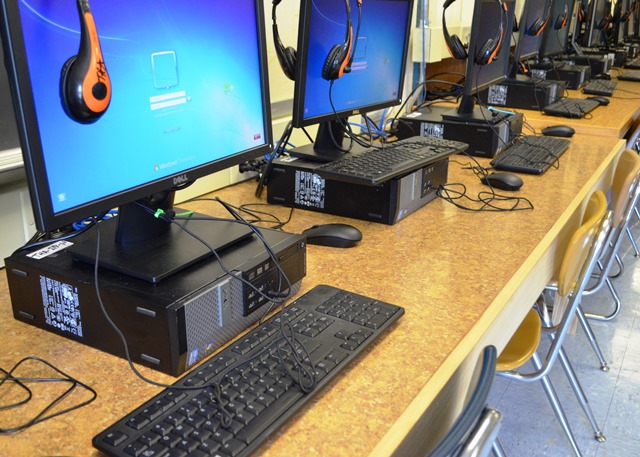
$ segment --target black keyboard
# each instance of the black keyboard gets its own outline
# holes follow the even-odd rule
[[[179,456],[246,456],[306,403],[387,328],[404,313],[403,308],[332,287],[322,285],[314,288],[277,314],[222,350],[176,382],[173,388],[166,389],[94,437],[93,446],[112,456],[174,457]],[[179,387],[196,387],[196,390],[180,390]],[[220,386],[216,395],[214,385]]]
[[[424,167],[442,160],[453,154],[462,152],[468,148],[468,144],[451,140],[415,136],[380,146],[368,148],[362,152],[352,153],[345,157],[322,165],[314,170],[318,175],[336,180],[365,185],[376,185],[396,177],[405,175]]]
[[[559,116],[570,118],[581,118],[585,115],[593,110],[600,105],[598,101],[594,100],[575,98],[563,98],[551,104],[544,107],[543,112],[550,115]]]
[[[617,85],[617,81],[607,80],[591,80],[587,85],[583,87],[583,93],[587,94],[607,96],[612,96],[615,89]]]
[[[570,141],[565,139],[559,138],[539,136],[523,136],[506,149],[497,157],[491,161],[492,167],[497,170],[539,175],[543,173],[552,166],[567,149],[570,145]]]
[[[640,80],[640,70],[631,70],[633,71],[628,71],[620,74],[616,77],[620,80],[632,81],[639,82]]]

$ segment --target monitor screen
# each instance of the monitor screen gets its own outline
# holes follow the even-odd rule
[[[526,0],[524,5],[519,23],[518,37],[514,57],[514,61],[517,63],[524,60],[537,57],[544,29],[549,26],[550,19],[552,0]]]
[[[558,56],[566,52],[570,27],[571,17],[573,13],[574,0],[552,0],[550,20],[548,25],[543,33],[539,53],[539,57],[551,57]]]
[[[515,1],[483,0],[475,0],[470,34],[463,96],[456,112],[449,112],[444,116],[453,120],[461,118],[467,121],[487,122],[492,120],[492,116],[479,111],[474,105],[474,98],[479,92],[503,81],[507,78],[508,72],[511,32],[513,28]]]
[[[346,118],[355,114],[365,113],[400,104],[402,95],[406,59],[408,50],[413,0],[367,0],[359,10],[357,0],[305,0],[301,2],[297,53],[293,121],[294,127],[333,123],[338,118]],[[326,79],[323,71],[331,50],[345,45],[347,36],[352,36],[352,46],[346,46],[350,55],[350,71],[332,81]],[[349,19],[352,25],[351,30],[346,26]],[[343,135],[338,129],[336,136]]]
[[[200,177],[221,170],[270,151],[271,135],[262,0],[189,1],[181,2],[162,0],[91,0],[64,1],[34,0],[2,0],[2,31],[24,158],[38,229],[50,231],[119,206],[143,199],[158,192],[169,192]]]

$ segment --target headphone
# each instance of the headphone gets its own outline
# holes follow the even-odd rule
[[[598,30],[602,30],[608,27],[612,20],[612,16],[607,12],[604,17],[600,20],[598,24],[596,24],[596,29]]]
[[[77,0],[77,4],[80,21],[81,38],[78,54],[68,59],[64,64],[61,71],[60,92],[63,108],[70,118],[84,124],[92,123],[98,120],[108,108],[111,98],[111,82],[103,58],[96,27],[88,0]]]
[[[281,2],[281,0],[273,0],[272,15],[272,25],[275,49],[278,60],[284,73],[289,79],[293,80],[295,79],[296,57],[296,51],[292,46],[285,47],[279,35],[277,26],[276,11],[277,7]]]
[[[351,17],[351,10],[349,0],[345,0],[347,18],[345,36],[343,43],[334,45],[330,50],[324,63],[322,70],[322,76],[324,80],[332,81],[341,77],[346,73],[350,72],[350,64],[353,59],[351,55],[351,51],[353,40],[353,31]],[[359,8],[363,0],[358,0]]]
[[[566,25],[569,18],[567,1],[564,5],[564,10],[562,14],[558,15],[554,24],[554,29],[556,30],[560,30]]]
[[[524,32],[529,36],[533,36],[533,37],[537,36],[544,30],[550,19],[552,3],[551,0],[547,0],[548,6],[546,11],[544,17],[537,18]]]
[[[496,57],[501,46],[502,40],[504,35],[505,19],[508,13],[506,5],[500,0],[496,0],[499,4],[501,9],[500,22],[496,35],[492,38],[487,39],[478,49],[474,57],[475,64],[484,65],[491,63]],[[443,23],[443,32],[445,43],[452,57],[459,60],[466,59],[468,55],[466,48],[457,35],[450,35],[446,25],[446,9],[456,0],[445,0],[443,7],[443,13],[442,17]]]

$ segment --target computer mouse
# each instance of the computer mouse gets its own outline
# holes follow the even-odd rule
[[[590,96],[586,98],[588,99],[597,101],[601,106],[605,106],[609,104],[611,102],[610,101],[607,97],[601,96]]]
[[[362,240],[362,233],[356,228],[348,224],[336,223],[315,225],[303,231],[302,234],[306,236],[308,244],[332,247],[347,248],[355,246],[358,242]]]
[[[596,75],[591,78],[593,79],[598,80],[611,80],[611,75],[606,73],[602,73],[600,74],[596,74]]]
[[[504,172],[494,172],[489,174],[482,177],[481,180],[485,185],[489,185],[493,188],[506,191],[516,191],[520,189],[524,183],[522,179],[517,175],[512,173]]]
[[[555,125],[553,126],[549,126],[542,129],[541,132],[544,136],[565,137],[572,137],[575,133],[575,129],[569,126],[565,125]]]

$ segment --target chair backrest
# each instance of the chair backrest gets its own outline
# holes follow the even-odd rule
[[[602,191],[596,190],[590,198],[581,225],[574,233],[570,240],[564,255],[558,280],[558,291],[554,305],[554,311],[553,324],[556,325],[553,341],[549,348],[542,367],[535,376],[546,374],[555,361],[574,316],[590,277],[608,239],[608,235],[611,229],[613,216],[612,211],[608,210],[606,198]],[[556,316],[557,311],[561,314]],[[558,300],[559,296],[563,300]]]
[[[483,352],[481,371],[474,389],[469,401],[445,437],[429,455],[429,457],[443,457],[484,456],[488,455],[499,430],[500,418],[500,413],[486,406],[487,398],[494,378],[497,355],[495,346],[487,346]]]
[[[593,193],[588,202],[582,220],[581,224],[571,237],[563,257],[558,278],[558,293],[564,297],[568,297],[576,288],[579,283],[581,273],[585,268],[585,264],[596,235],[607,210],[607,201],[603,192],[598,190]]]
[[[598,276],[596,283],[591,286],[590,292],[599,290],[608,276],[614,262],[616,254],[640,196],[640,157],[634,150],[626,149],[622,153],[615,171],[611,189],[610,208],[613,212],[612,226],[605,250],[600,260],[602,264],[602,271]]]
[[[618,164],[615,171],[611,191],[611,209],[614,213],[613,226],[619,226],[624,219],[630,215],[635,205],[634,198],[637,194],[638,184],[640,177],[640,156],[634,151],[630,149],[625,149],[620,157]]]

